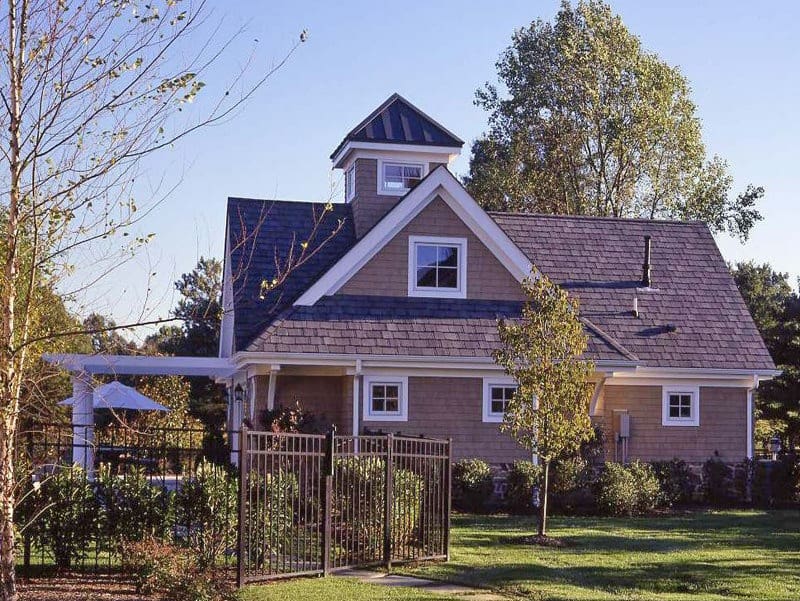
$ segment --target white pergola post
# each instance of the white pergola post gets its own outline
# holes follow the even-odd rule
[[[72,461],[84,469],[90,479],[94,477],[94,419],[93,386],[91,376],[85,372],[78,372],[72,374],[73,397],[72,414],[73,438]]]

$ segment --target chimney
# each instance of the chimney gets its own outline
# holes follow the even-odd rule
[[[645,247],[642,280],[642,286],[645,288],[650,288],[652,283],[651,274],[651,236],[647,235],[644,238]]]

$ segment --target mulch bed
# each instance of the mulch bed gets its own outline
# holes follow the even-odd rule
[[[145,597],[137,595],[132,584],[119,576],[111,575],[66,574],[52,577],[30,578],[18,578],[18,585],[21,601],[66,601],[70,600],[91,601],[145,601]],[[152,597],[147,600],[152,601]]]

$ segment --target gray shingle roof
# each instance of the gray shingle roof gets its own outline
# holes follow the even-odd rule
[[[396,93],[391,96],[366,118],[348,133],[333,152],[331,158],[335,156],[346,142],[351,141],[438,146],[459,148],[463,146],[463,141],[401,96]]]
[[[535,265],[581,300],[581,309],[590,338],[589,356],[596,360],[635,361],[648,367],[774,369],[773,363],[706,225],[699,223],[587,218],[494,213],[490,214]],[[234,241],[267,213],[257,236],[233,252],[232,264],[242,272],[235,284],[235,350],[257,351],[432,356],[488,357],[497,345],[496,322],[498,315],[513,315],[520,305],[501,301],[401,298],[338,295],[321,299],[314,307],[293,307],[291,303],[355,244],[349,205],[336,204],[327,218],[330,226],[341,217],[346,227],[304,266],[293,273],[282,287],[264,300],[257,299],[260,281],[272,275],[275,249],[283,249],[308,234],[314,210],[321,210],[321,204],[229,199],[228,222]],[[640,291],[644,235],[653,237],[653,291]],[[640,316],[635,318],[632,311],[634,294],[638,297]]]
[[[612,336],[648,366],[696,368],[774,369],[774,365],[708,228],[704,223],[489,213],[536,266],[581,301],[581,314]],[[641,285],[645,234],[652,237],[652,291],[636,292]],[[638,296],[639,318],[633,316],[633,297]]]

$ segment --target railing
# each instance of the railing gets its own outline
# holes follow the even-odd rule
[[[449,541],[451,447],[449,441],[393,436],[351,436],[288,434],[243,431],[241,435],[239,560],[238,584],[308,574],[323,574],[350,567],[447,558]]]

